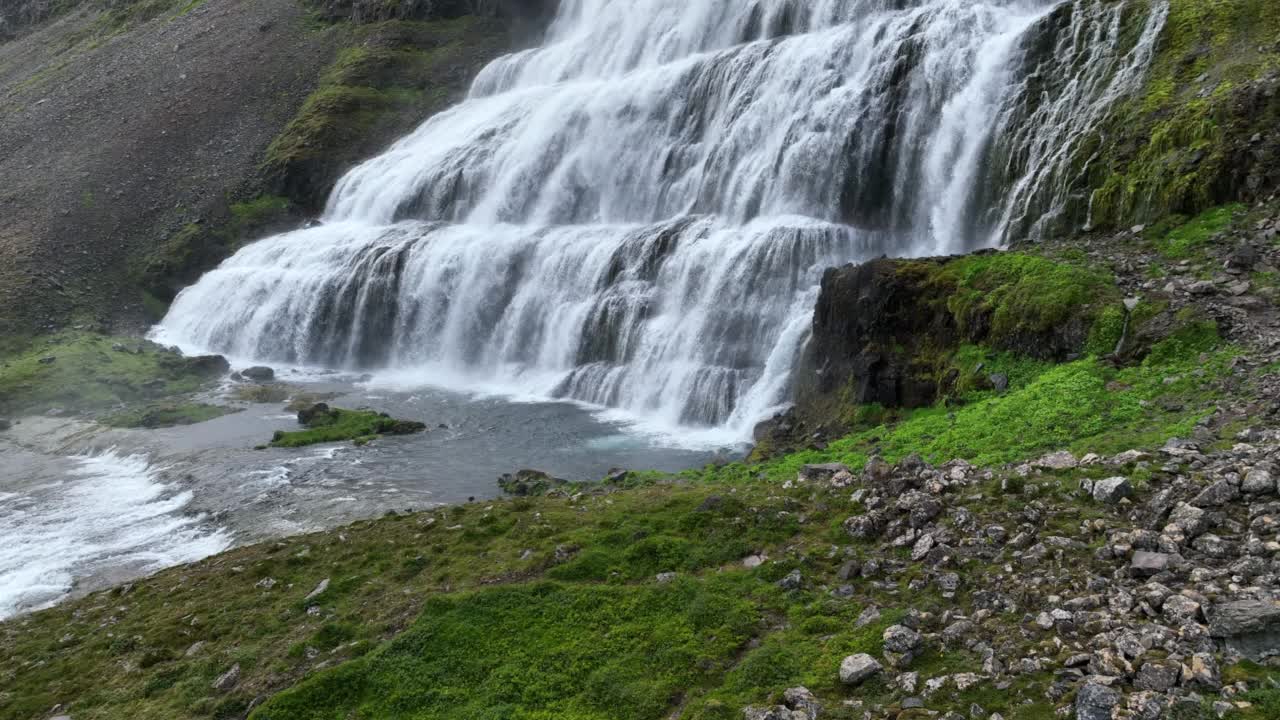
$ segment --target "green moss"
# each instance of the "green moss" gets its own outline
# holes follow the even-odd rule
[[[1172,228],[1158,237],[1155,244],[1160,253],[1169,259],[1182,259],[1190,256],[1232,225],[1233,221],[1245,210],[1243,205],[1234,204],[1208,210],[1188,222]]]
[[[69,332],[41,339],[21,352],[0,359],[0,413],[42,412],[52,407],[74,410],[102,410],[120,405],[191,393],[203,387],[213,378],[221,374],[220,366],[195,363],[153,343],[132,338],[103,336],[80,332]]]
[[[954,283],[956,289],[947,305],[963,334],[972,335],[976,323],[990,326],[987,342],[998,347],[1016,346],[1025,339],[1062,325],[1074,318],[1089,328],[1101,305],[1120,298],[1113,278],[1096,270],[1069,262],[1059,262],[1034,254],[1014,252],[965,256],[942,267],[939,282]]]
[[[1122,226],[1180,213],[1192,215],[1234,197],[1240,189],[1231,145],[1248,141],[1254,132],[1264,131],[1274,122],[1275,104],[1266,113],[1234,107],[1233,98],[1245,84],[1280,66],[1280,49],[1274,41],[1280,34],[1280,7],[1269,0],[1172,0],[1144,93],[1120,104],[1100,132],[1101,138],[1081,154],[1080,165],[1092,175],[1091,223],[1096,226]]]
[[[156,428],[197,424],[228,414],[236,412],[235,408],[199,403],[187,403],[183,404],[161,404],[148,406],[108,415],[101,419],[103,423],[114,427],[137,428]]]
[[[425,430],[425,425],[417,422],[393,419],[386,415],[371,411],[335,409],[318,414],[305,424],[308,429],[294,432],[276,431],[270,444],[275,447],[300,447],[309,445],[352,440],[358,445],[366,444],[371,439],[384,434],[408,434]]]
[[[289,397],[289,391],[286,387],[278,385],[256,385],[243,385],[236,387],[232,394],[238,400],[251,403],[261,404],[284,403]]]

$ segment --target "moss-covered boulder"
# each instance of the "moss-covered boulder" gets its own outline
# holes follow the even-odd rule
[[[323,402],[298,411],[298,422],[307,428],[297,432],[277,431],[269,444],[274,447],[297,447],[350,440],[357,445],[364,445],[382,435],[406,435],[426,431],[426,425],[422,422],[395,419],[386,414],[367,410],[348,410],[330,407]]]

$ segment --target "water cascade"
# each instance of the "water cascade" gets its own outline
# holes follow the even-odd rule
[[[565,0],[541,47],[501,58],[482,71],[465,102],[432,118],[381,155],[351,170],[333,191],[322,224],[250,244],[178,297],[158,333],[168,341],[265,361],[357,368],[396,368],[429,383],[513,389],[607,406],[671,426],[715,426],[738,435],[785,399],[791,365],[806,336],[822,269],[883,254],[904,256],[958,253],[1053,231],[1082,205],[1072,188],[1086,131],[1141,80],[1168,9],[1163,0]]]

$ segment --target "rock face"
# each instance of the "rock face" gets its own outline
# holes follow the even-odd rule
[[[1224,639],[1229,648],[1256,662],[1280,655],[1280,601],[1252,600],[1241,600],[1216,606],[1211,613],[1209,632],[1212,637]]]

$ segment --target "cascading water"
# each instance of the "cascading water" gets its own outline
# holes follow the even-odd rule
[[[498,382],[527,392],[609,406],[672,425],[717,425],[739,435],[784,399],[792,361],[806,336],[822,269],[875,256],[953,253],[999,244],[1011,233],[1035,232],[1067,206],[1075,142],[1142,75],[1167,10],[1161,0],[565,0],[542,47],[500,59],[481,72],[468,99],[346,175],[333,192],[322,225],[256,242],[179,295],[158,333],[170,341],[260,360],[348,367],[412,369],[423,381],[475,387]]]

